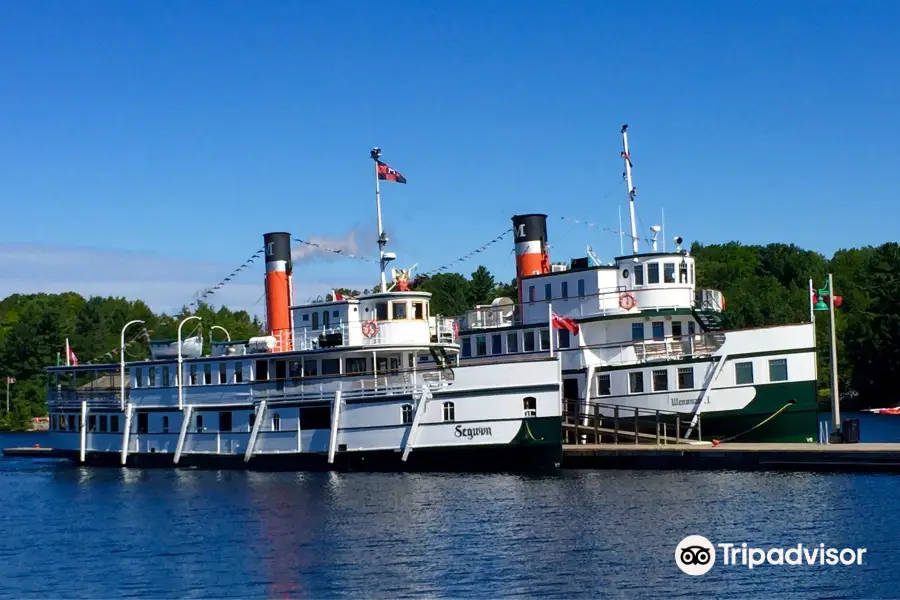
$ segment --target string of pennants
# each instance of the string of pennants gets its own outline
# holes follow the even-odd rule
[[[247,268],[258,258],[264,254],[265,248],[261,247],[250,257],[242,264],[233,271],[226,277],[213,286],[202,293],[192,302],[187,306],[194,306],[199,308],[200,303],[208,297],[214,294],[222,287],[231,280],[243,270]]]
[[[561,219],[572,223],[584,225],[590,228],[597,229],[617,235],[623,235],[628,238],[632,238],[631,233],[626,231],[598,225],[592,222],[585,221],[563,216]],[[652,241],[648,238],[642,238],[637,236],[637,240],[648,242]]]
[[[373,259],[366,257],[353,254],[343,250],[331,248],[321,244],[297,238],[294,238],[294,241],[320,250],[355,259],[367,262],[374,262]]]
[[[512,228],[510,228],[488,242],[468,253],[442,266],[427,272],[420,274],[424,276],[431,276],[445,271],[458,264],[466,261],[485,251],[490,247],[502,241],[508,234],[512,232]]]

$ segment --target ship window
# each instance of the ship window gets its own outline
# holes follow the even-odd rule
[[[328,328],[330,325],[330,321],[329,316],[330,314],[328,310],[323,310],[322,313],[322,324],[323,328]]]
[[[376,304],[376,320],[388,320],[388,306],[386,302],[380,302]]]
[[[694,389],[694,378],[693,367],[682,367],[678,369],[678,389]]]
[[[643,322],[639,322],[637,323],[632,323],[632,341],[643,341],[645,337],[645,326]]]
[[[754,380],[753,373],[753,366],[752,362],[735,363],[735,375],[736,385],[752,384]]]
[[[227,384],[227,363],[219,363],[219,369],[218,367],[219,376],[218,381],[219,379],[219,384]]]
[[[643,265],[635,265],[633,269],[633,275],[634,273],[633,281],[635,286],[642,286],[644,283],[644,270]]]
[[[331,425],[331,410],[329,406],[321,406],[319,407],[306,407],[300,408],[299,413],[300,422],[299,426],[303,430],[330,429]]]
[[[784,381],[788,380],[787,364],[786,359],[773,359],[769,361],[769,377],[771,382],[780,381]]]
[[[558,348],[570,348],[571,340],[569,331],[565,329],[557,330]]]
[[[119,431],[119,415],[111,415],[110,418],[110,432],[115,433]]]
[[[545,299],[547,300],[551,300],[552,298],[552,287],[551,283],[546,283],[545,286]]]
[[[523,414],[525,418],[537,417],[537,402],[535,397],[529,397],[531,396],[523,398]]]
[[[340,314],[339,310],[333,310],[332,313],[332,317],[339,320]]]
[[[77,425],[78,425],[75,415],[70,414],[67,418],[68,420],[68,429],[71,431],[77,431],[78,429]]]
[[[134,375],[135,387],[137,388],[142,386],[143,372],[142,368],[134,368]]]
[[[318,361],[313,359],[308,359],[304,361],[304,372],[307,377],[312,376],[318,376]]]
[[[652,373],[653,387],[653,391],[664,391],[668,390],[668,371],[665,369],[661,369],[659,370],[654,370]]]
[[[367,362],[365,357],[345,358],[345,373],[348,374],[364,373],[366,370]]]
[[[298,360],[293,360],[288,362],[289,374],[290,379],[300,379],[302,376],[302,363]]]
[[[321,364],[321,375],[336,375],[340,373],[340,361],[336,357],[331,359],[322,359]]]
[[[212,384],[212,366],[209,362],[204,365],[204,385],[208,385]]]
[[[156,385],[156,376],[157,370],[155,367],[151,367],[148,369],[149,373],[149,386],[151,387],[155,387]]]
[[[658,341],[663,341],[665,338],[665,331],[664,322],[658,321],[652,323],[652,332],[653,340]]]
[[[443,421],[447,422],[451,421],[455,421],[455,407],[453,402],[443,402]]]
[[[198,381],[197,366],[198,365],[192,364],[189,369],[189,381],[190,385],[196,385]]]
[[[147,434],[149,429],[148,425],[149,417],[148,412],[139,412],[137,422],[137,434]]]
[[[203,416],[198,414],[196,417],[195,423],[196,427],[196,432],[203,432],[204,430],[203,420]]]
[[[312,316],[311,329],[315,330],[319,328],[319,318],[318,313],[319,312],[316,311],[312,312]]]
[[[413,408],[411,404],[405,404],[401,406],[401,424],[411,424],[413,417]]]
[[[162,386],[167,387],[171,385],[170,370],[169,366],[162,366]]]
[[[507,353],[515,353],[519,352],[518,337],[518,332],[510,332],[506,334],[507,342]]]
[[[307,322],[309,321],[309,315],[308,313],[304,313],[302,316],[302,321]]]
[[[497,355],[502,354],[502,336],[499,334],[492,334],[491,339],[491,346],[492,344],[491,353],[493,355]]]
[[[99,432],[108,432],[108,415],[99,415]]]
[[[275,379],[278,381],[283,381],[286,377],[287,368],[286,361],[282,360],[274,361],[275,373]]]
[[[550,334],[549,329],[539,329],[540,337],[540,350],[549,350],[550,346]]]
[[[567,281],[563,281],[562,283],[561,281],[561,298],[566,299],[568,298],[568,283]]]
[[[279,413],[274,413],[272,420],[272,431],[281,431],[281,418]]]
[[[471,336],[466,336],[462,338],[462,342],[461,351],[462,357],[466,358],[471,357]]]
[[[162,419],[162,432],[165,433],[169,433],[169,417],[167,416],[163,416]]]
[[[577,283],[577,288],[578,296],[583,298],[585,295],[585,280],[583,279],[579,279]]]
[[[528,302],[535,302],[536,300],[536,291],[535,286],[529,286],[529,295]]]
[[[243,383],[243,366],[241,361],[234,362],[234,383]]]
[[[650,263],[647,265],[648,273],[648,284],[659,284],[659,263]]]
[[[693,263],[689,265],[690,280],[690,284],[693,285],[694,283],[694,265]]]
[[[424,308],[423,303],[419,302],[412,302],[413,312],[413,319],[421,320],[425,318],[424,313]]]
[[[483,356],[487,354],[486,337],[484,336],[476,336],[476,356]]]
[[[250,412],[248,416],[248,429],[252,429],[254,426],[256,422],[256,413],[254,412]]]
[[[220,411],[219,414],[219,432],[228,432],[232,431],[232,411]]]
[[[96,415],[88,415],[88,432],[92,432],[96,431],[97,425],[97,420]]]
[[[535,351],[534,331],[523,331],[524,345],[524,352],[531,352]]]
[[[611,383],[610,374],[605,373],[603,374],[599,374],[597,379],[598,395],[601,396],[611,396]]]
[[[644,389],[643,382],[643,372],[630,372],[629,375],[630,393],[643,393]]]
[[[682,336],[682,321],[672,321],[671,326],[673,339],[676,341],[680,341]]]
[[[684,284],[688,284],[688,269],[686,261],[681,261],[679,269],[679,283]]]
[[[664,283],[675,283],[675,264],[670,262],[664,263]]]
[[[407,302],[392,301],[393,317],[394,320],[401,320],[407,318]]]
[[[257,360],[255,366],[255,381],[263,381],[268,380],[268,361],[264,359],[265,360]]]

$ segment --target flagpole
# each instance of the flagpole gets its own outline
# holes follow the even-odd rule
[[[380,190],[378,166],[381,150],[376,147],[371,151],[370,155],[374,162],[375,178],[375,194],[376,200],[377,222],[379,254],[380,274],[381,292],[383,293],[387,291],[385,271],[384,250],[387,240],[382,229],[382,216],[380,200]]]
[[[553,342],[555,335],[555,330],[553,322],[553,318],[552,303],[548,301],[548,319],[549,331],[550,357],[554,357],[554,346]]]
[[[8,375],[6,378],[6,410],[7,416],[10,411],[10,378]]]
[[[70,348],[69,339],[67,336],[65,345],[66,351],[66,366],[70,366]]]

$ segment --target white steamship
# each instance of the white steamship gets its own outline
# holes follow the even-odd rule
[[[59,454],[79,463],[105,465],[306,470],[460,470],[556,468],[561,458],[561,370],[559,356],[544,353],[514,364],[460,364],[458,333],[452,319],[430,313],[430,293],[409,290],[407,272],[392,269],[394,283],[388,286],[384,269],[395,256],[384,249],[378,181],[378,156],[375,151],[381,287],[374,293],[358,297],[333,296],[326,302],[294,305],[290,234],[279,232],[264,235],[268,335],[244,341],[215,342],[205,357],[201,335],[181,340],[182,327],[200,319],[192,315],[179,325],[179,340],[151,343],[151,359],[114,364],[49,367],[48,399],[52,445]],[[428,366],[419,361],[423,355],[431,358]]]
[[[727,331],[723,328],[724,295],[718,290],[696,288],[695,260],[677,238],[675,252],[659,252],[656,241],[660,228],[654,225],[650,252],[640,252],[626,126],[622,128],[623,154],[631,220],[632,253],[603,264],[588,247],[587,255],[565,264],[550,263],[546,219],[544,213],[513,216],[519,302],[500,297],[488,306],[477,307],[459,320],[462,364],[508,361],[513,369],[517,360],[548,353],[555,345],[562,360],[566,413],[583,417],[579,421],[589,429],[593,421],[585,416],[598,413],[605,428],[616,420],[668,418],[669,434],[705,440],[734,438],[738,441],[774,441],[813,442],[817,437],[815,326],[811,309],[809,321],[794,324]],[[569,328],[547,327],[549,306]]]

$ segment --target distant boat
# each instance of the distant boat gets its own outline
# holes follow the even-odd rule
[[[866,409],[863,409],[863,412],[868,412],[876,414],[900,415],[900,406],[895,407]]]

